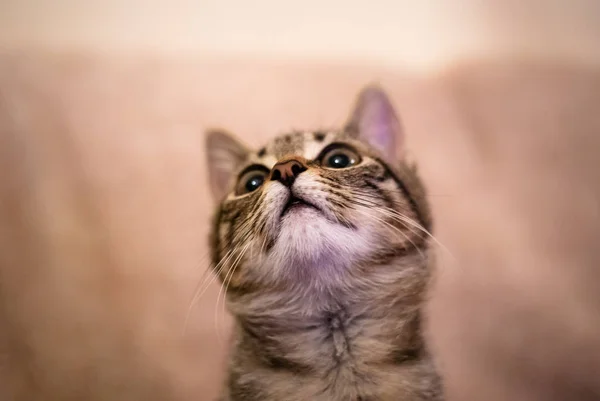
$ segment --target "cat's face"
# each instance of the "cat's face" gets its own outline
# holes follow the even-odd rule
[[[250,151],[226,134],[213,132],[209,135],[208,148],[213,190],[222,200],[213,230],[213,261],[222,280],[233,286],[246,284],[261,285],[307,282],[324,285],[339,283],[358,266],[385,263],[385,259],[400,255],[422,241],[421,231],[415,226],[425,224],[416,197],[401,177],[402,173],[391,165],[403,163],[396,153],[397,142],[401,141],[400,127],[388,99],[379,89],[370,88],[362,93],[352,118],[346,129],[338,131],[297,132],[279,136],[262,148]]]

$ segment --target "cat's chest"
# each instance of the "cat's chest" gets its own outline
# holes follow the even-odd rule
[[[263,387],[263,399],[307,400],[365,400],[375,396],[383,400],[385,392],[394,393],[391,374],[404,370],[397,364],[398,356],[411,349],[412,329],[410,319],[398,320],[398,316],[387,319],[380,316],[368,316],[342,312],[326,316],[319,320],[302,322],[290,320],[287,325],[280,327],[263,327],[264,332],[260,333],[246,327],[241,333],[246,333],[239,345],[240,352],[247,357],[243,359],[252,367],[244,382],[268,383],[268,387]]]
[[[382,319],[374,317],[348,314],[343,312],[325,317],[325,322],[319,325],[313,325],[311,329],[307,330],[305,336],[301,333],[288,333],[288,339],[283,341],[297,342],[298,356],[302,354],[308,357],[303,358],[308,365],[312,365],[313,369],[322,373],[332,372],[337,375],[345,369],[350,369],[357,374],[361,373],[369,363],[384,361],[397,345],[396,342],[396,334],[391,326],[396,326],[388,319]],[[315,359],[308,359],[310,354],[315,354]]]

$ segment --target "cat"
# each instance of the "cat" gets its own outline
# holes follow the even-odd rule
[[[369,85],[359,93],[349,120],[342,129],[286,133],[277,137],[259,150],[251,150],[225,131],[210,129],[205,137],[211,190],[218,205],[211,233],[212,266],[226,292],[227,305],[234,318],[233,340],[227,378],[220,401],[438,401],[443,399],[442,382],[423,336],[423,307],[434,263],[431,241],[432,220],[423,185],[417,174],[416,166],[406,160],[404,131],[390,99],[381,86]]]

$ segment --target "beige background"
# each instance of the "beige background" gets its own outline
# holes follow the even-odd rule
[[[218,286],[213,283],[194,306],[185,336],[182,328],[193,292],[204,277],[208,220],[212,206],[207,187],[202,131],[208,126],[226,126],[253,144],[289,128],[329,126],[342,122],[355,93],[365,82],[378,81],[388,89],[403,117],[411,153],[419,161],[437,220],[437,235],[449,251],[440,251],[439,277],[431,290],[431,337],[452,400],[595,400],[600,398],[600,301],[597,241],[600,231],[599,137],[600,127],[599,17],[597,1],[554,2],[371,2],[367,5],[306,2],[294,8],[270,2],[173,3],[10,1],[0,4],[0,39],[3,49],[0,65],[0,318],[1,356],[0,396],[21,400],[210,400],[220,386],[228,324],[217,304]]]
[[[271,0],[83,0],[3,0],[0,6],[0,46],[11,48],[33,47],[46,49],[129,54],[157,54],[184,57],[215,55],[243,55],[249,57],[322,61],[372,62],[422,71],[440,70],[457,61],[485,57],[527,57],[576,60],[600,64],[600,48],[597,44],[600,36],[600,3],[595,0],[424,0],[420,1],[404,0],[306,0],[299,2]]]

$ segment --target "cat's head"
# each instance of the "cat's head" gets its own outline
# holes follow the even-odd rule
[[[346,126],[339,130],[293,132],[277,137],[263,147],[251,149],[224,132],[212,131],[207,134],[207,150],[210,179],[213,195],[220,203],[212,234],[213,261],[217,274],[233,288],[243,285],[255,286],[289,284],[333,285],[342,281],[345,275],[358,273],[358,269],[384,263],[390,259],[412,251],[423,244],[423,230],[429,227],[428,211],[419,181],[413,168],[404,161],[404,138],[402,129],[391,102],[381,88],[370,86],[361,92]]]

